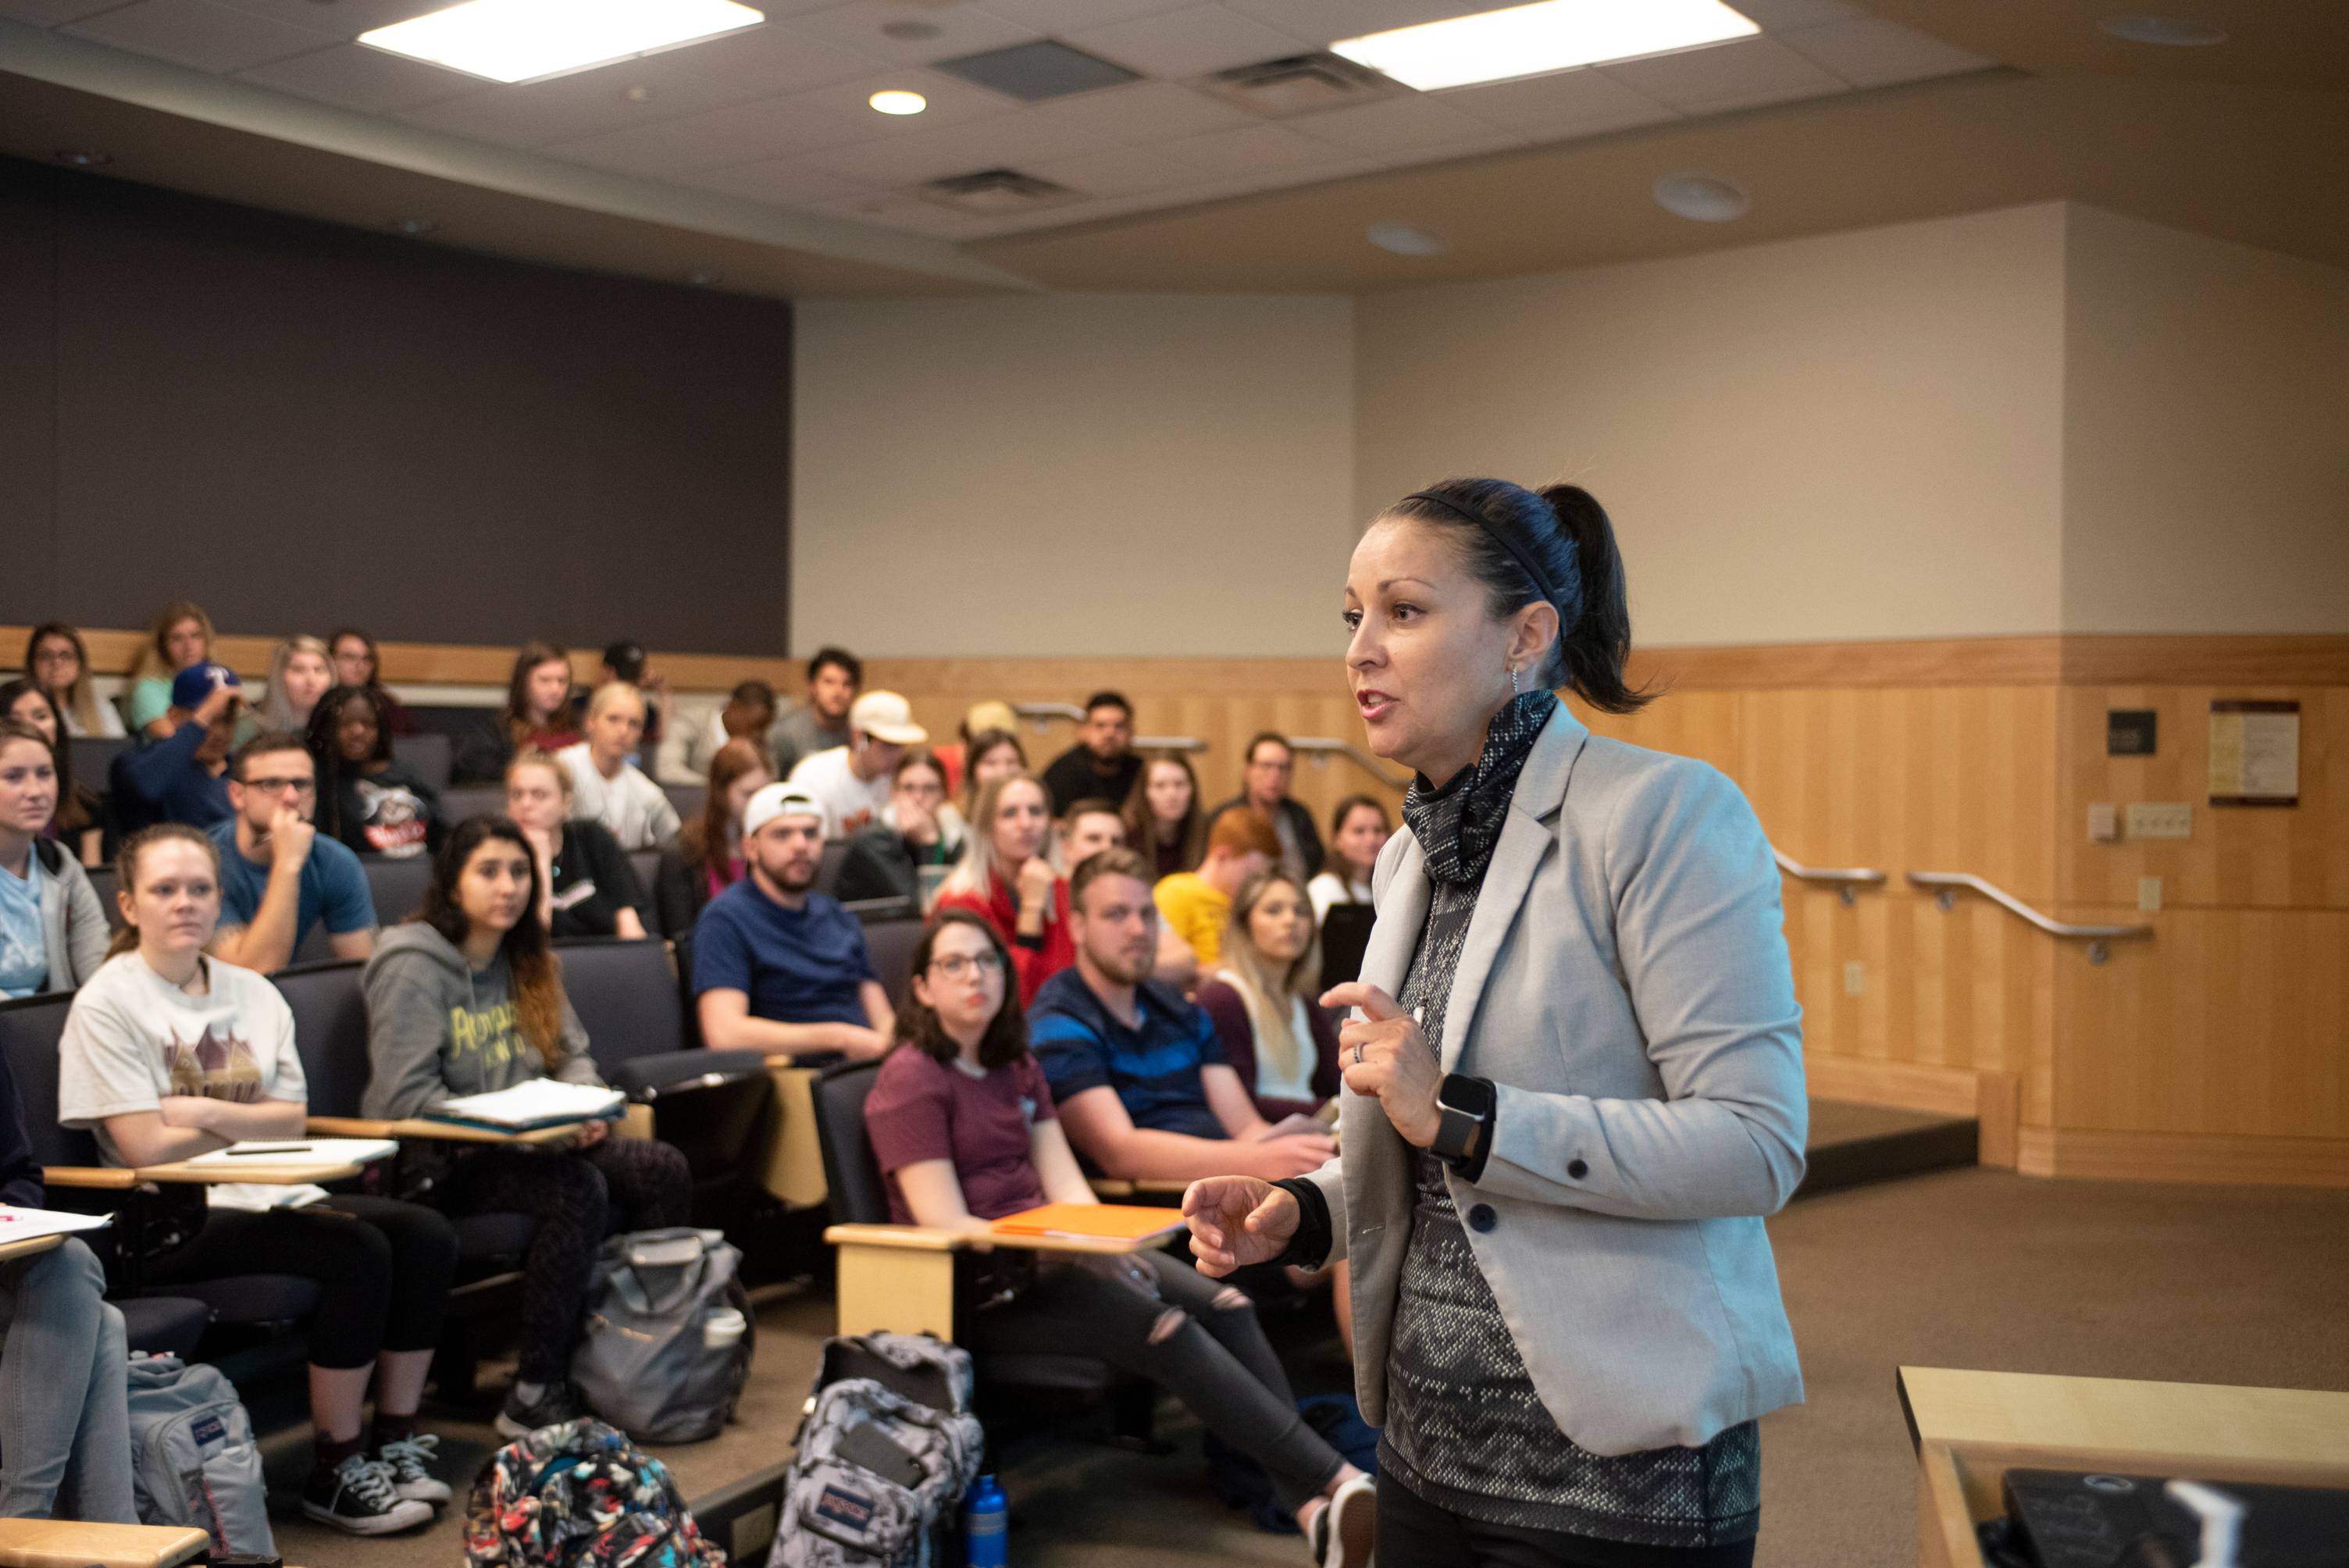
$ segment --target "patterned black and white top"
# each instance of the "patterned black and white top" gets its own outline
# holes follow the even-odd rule
[[[1700,1448],[1671,1447],[1606,1458],[1585,1451],[1562,1432],[1543,1405],[1469,1243],[1437,1158],[1421,1151],[1411,1235],[1402,1265],[1388,1367],[1388,1418],[1379,1449],[1381,1470],[1429,1502],[1481,1522],[1651,1546],[1690,1548],[1733,1543],[1753,1537],[1759,1527],[1759,1429],[1751,1421],[1728,1429]],[[1405,819],[1422,845],[1433,887],[1427,919],[1398,1000],[1440,1051],[1450,992],[1475,907],[1522,764],[1557,703],[1550,693],[1521,696],[1495,717],[1478,763],[1441,792],[1415,783],[1404,806]]]

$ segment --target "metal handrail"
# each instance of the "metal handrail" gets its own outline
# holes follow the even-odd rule
[[[1983,879],[1968,873],[1911,871],[1906,876],[1912,885],[1938,890],[1935,902],[1945,911],[1954,909],[1958,890],[1970,890],[1989,898],[2039,930],[2059,938],[2088,942],[2087,956],[2092,965],[2103,965],[2110,955],[2109,943],[2114,940],[2149,939],[2156,934],[2151,925],[2090,925],[2062,923],[2035,910]]]
[[[1353,762],[1390,789],[1406,789],[1413,781],[1410,776],[1392,773],[1384,769],[1374,756],[1352,743],[1331,738],[1291,736],[1286,738],[1292,750],[1324,756],[1339,756]]]
[[[1016,716],[1037,721],[1051,718],[1062,718],[1082,723],[1087,710],[1071,704],[1040,702],[1009,704]],[[1185,752],[1203,752],[1208,748],[1204,741],[1190,736],[1136,736],[1132,743],[1136,749]]]
[[[1871,868],[1814,868],[1801,864],[1774,846],[1772,851],[1781,872],[1801,881],[1835,885],[1840,901],[1847,906],[1855,903],[1857,887],[1883,885],[1889,879],[1885,872]]]

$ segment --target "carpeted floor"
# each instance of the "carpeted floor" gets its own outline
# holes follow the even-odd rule
[[[1833,1193],[1796,1203],[1771,1224],[1810,1400],[1765,1420],[1763,1568],[1872,1568],[1914,1562],[1913,1463],[1894,1390],[1894,1368],[1909,1364],[2349,1390],[2349,1336],[2340,1330],[2349,1293],[2349,1192],[2053,1182],[1971,1169]],[[1212,1563],[1303,1563],[1299,1541],[1258,1533],[1213,1502],[1204,1485],[1195,1427],[1172,1405],[1162,1407],[1159,1433],[1180,1443],[1176,1456],[1153,1459],[1075,1441],[1028,1446],[1003,1478],[1014,1507],[1013,1559],[1024,1568],[1164,1568]],[[740,1424],[711,1443],[663,1451],[691,1496],[785,1458],[831,1304],[804,1294],[785,1294],[761,1306],[760,1352]],[[399,1539],[357,1542],[289,1518],[279,1528],[285,1562],[316,1567],[457,1568],[459,1508],[428,1530]],[[468,1477],[494,1442],[487,1427],[441,1420],[450,1477]],[[291,1487],[306,1460],[307,1429],[295,1426],[271,1442],[273,1479]],[[1321,1357],[1301,1381],[1318,1383],[1333,1370]]]

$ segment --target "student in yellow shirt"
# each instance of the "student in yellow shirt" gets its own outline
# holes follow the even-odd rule
[[[1234,893],[1248,877],[1280,859],[1280,843],[1273,827],[1252,810],[1236,810],[1217,817],[1208,835],[1206,854],[1197,872],[1178,872],[1159,880],[1153,895],[1167,931],[1189,945],[1203,970],[1218,962],[1221,933],[1227,923]]]

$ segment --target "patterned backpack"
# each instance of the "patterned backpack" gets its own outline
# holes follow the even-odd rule
[[[540,1429],[494,1453],[474,1482],[468,1508],[464,1540],[467,1568],[725,1568],[725,1553],[701,1534],[665,1465],[636,1449],[621,1432],[598,1421],[583,1418]]]
[[[958,1504],[984,1459],[984,1436],[969,1408],[973,1376],[968,1352],[933,1338],[885,1333],[831,1339],[801,1433],[768,1568],[930,1568],[946,1560]]]

